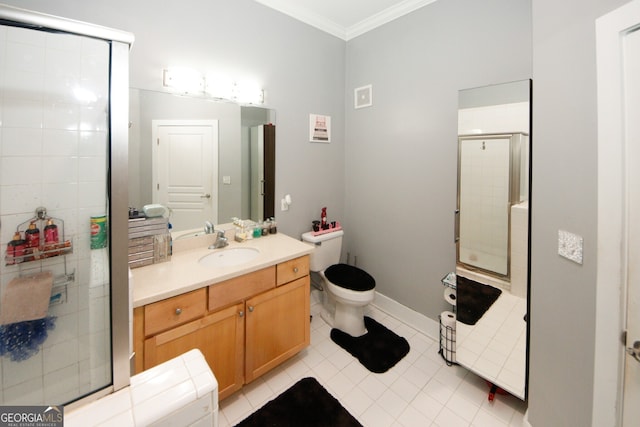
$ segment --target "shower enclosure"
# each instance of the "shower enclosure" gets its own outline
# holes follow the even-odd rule
[[[526,165],[527,158],[528,137],[526,133],[465,135],[459,137],[458,184],[458,219],[459,223],[458,242],[458,263],[503,277],[510,277],[510,239],[511,207],[527,199],[526,185],[528,169]]]
[[[98,397],[128,385],[129,379],[129,298],[127,264],[127,222],[128,54],[133,38],[131,34],[79,22],[0,5],[0,182],[0,240],[4,253],[0,270],[0,405],[64,405]],[[34,314],[34,307],[41,307],[41,312]]]

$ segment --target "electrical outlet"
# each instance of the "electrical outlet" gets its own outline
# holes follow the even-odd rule
[[[583,264],[583,239],[581,236],[562,230],[558,230],[558,254],[570,260],[579,264]]]

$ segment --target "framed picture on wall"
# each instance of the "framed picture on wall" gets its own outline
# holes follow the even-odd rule
[[[373,105],[372,96],[372,85],[367,85],[354,89],[354,108],[357,109],[362,108],[369,107]]]
[[[331,142],[331,117],[329,116],[313,114],[309,114],[309,134],[310,142],[320,142],[327,143]]]

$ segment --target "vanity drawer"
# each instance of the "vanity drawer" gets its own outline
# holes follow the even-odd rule
[[[297,258],[281,263],[277,265],[277,286],[280,286],[284,284],[305,276],[309,275],[309,256],[305,254],[305,256]]]
[[[203,288],[197,290],[144,306],[144,331],[146,337],[154,334],[183,324],[202,316],[206,313],[207,289]]]
[[[214,311],[229,305],[246,299],[275,287],[276,271],[275,265],[255,272],[244,275],[218,283],[209,286],[209,302],[208,307],[209,311]]]

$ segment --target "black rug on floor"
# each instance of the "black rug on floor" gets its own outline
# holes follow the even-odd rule
[[[315,378],[307,377],[299,381],[287,390],[239,423],[237,427],[363,427],[326,389],[324,389]]]
[[[502,292],[500,289],[487,285],[482,284],[462,276],[457,276],[456,281],[456,312],[457,320],[468,325],[475,325],[477,322],[498,298]]]
[[[405,338],[399,336],[382,325],[370,317],[365,316],[364,320],[367,331],[365,335],[358,337],[354,337],[340,330],[333,328],[330,335],[332,340],[355,357],[370,371],[376,373],[382,373],[387,371],[397,363],[409,352],[410,348],[409,344]]]

